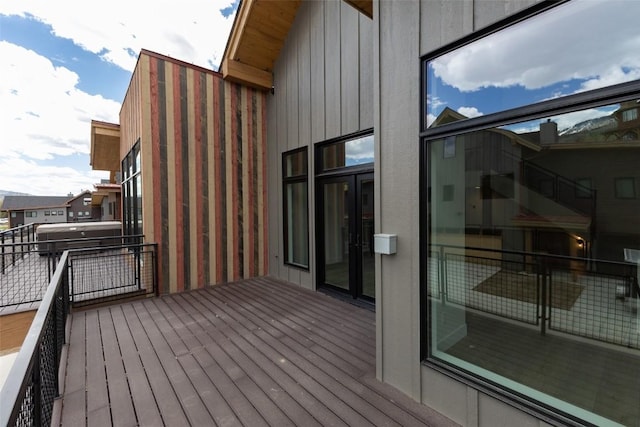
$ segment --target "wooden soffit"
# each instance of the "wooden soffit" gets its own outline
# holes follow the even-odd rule
[[[120,149],[120,126],[115,124],[91,120],[91,144],[90,163],[93,170],[97,170],[113,172],[120,170],[120,161],[119,157]]]
[[[271,89],[273,66],[288,35],[291,26],[295,18],[301,0],[242,0],[239,7],[220,67],[220,71],[225,79],[263,89]],[[373,12],[373,5],[372,0],[344,0],[349,4],[367,16],[372,18]]]
[[[272,75],[273,65],[279,54],[295,17],[301,0],[242,0],[239,7],[220,68],[223,78],[263,89],[270,89],[272,85]]]
[[[373,4],[372,0],[343,0],[352,6],[362,13],[370,18],[374,17],[373,16]]]

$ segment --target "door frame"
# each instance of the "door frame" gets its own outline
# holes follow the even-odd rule
[[[365,180],[374,180],[374,173],[370,166],[365,168],[360,167],[346,168],[337,173],[325,174],[315,178],[315,202],[316,260],[316,284],[318,289],[327,289],[351,296],[352,298],[370,302],[374,302],[375,298],[363,295],[363,269],[362,236],[358,240],[359,232],[362,228],[362,204],[359,199],[361,182]],[[325,276],[325,269],[324,208],[324,184],[347,182],[349,186],[348,206],[347,210],[349,215],[348,226],[350,231],[348,244],[349,250],[348,260],[349,266],[348,279],[349,283],[348,290],[326,283]]]

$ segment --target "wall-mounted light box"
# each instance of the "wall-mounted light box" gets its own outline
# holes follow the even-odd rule
[[[397,234],[374,234],[374,252],[380,254],[390,255],[396,253],[397,243]]]

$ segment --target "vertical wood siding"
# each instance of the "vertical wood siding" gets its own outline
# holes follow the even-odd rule
[[[169,293],[266,274],[268,269],[266,217],[266,152],[265,93],[225,81],[218,74],[158,55],[142,52],[132,80],[132,85],[122,106],[128,120],[121,113],[121,123],[126,130],[122,132],[121,157],[125,156],[137,139],[141,138],[143,158],[148,158],[148,164],[143,164],[143,193],[144,213],[143,225],[146,238],[159,244],[159,276],[161,293]],[[144,126],[148,126],[147,141],[142,140]]]

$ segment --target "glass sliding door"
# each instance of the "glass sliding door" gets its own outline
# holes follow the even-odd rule
[[[352,189],[351,179],[340,178],[331,180],[322,184],[323,202],[322,220],[324,232],[321,237],[324,241],[323,262],[321,266],[323,270],[324,284],[340,288],[349,291],[350,277],[350,262],[352,235],[350,228],[351,217],[349,196]]]
[[[360,174],[321,179],[318,186],[319,198],[319,251],[319,285],[340,290],[356,298],[373,299],[375,295],[373,240],[373,173]]]

